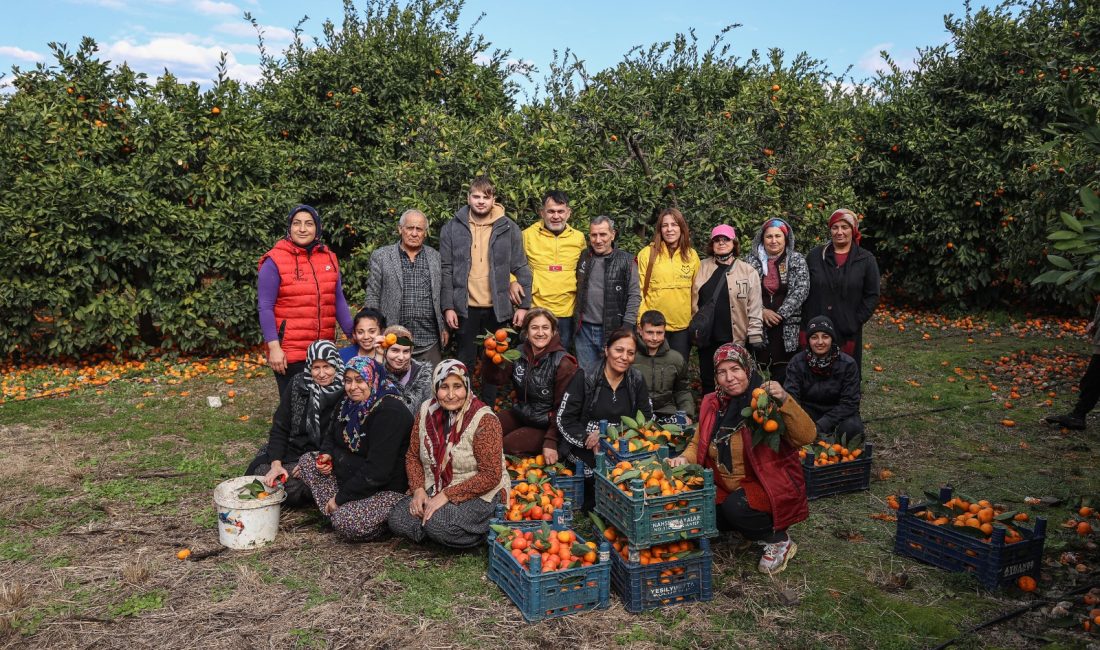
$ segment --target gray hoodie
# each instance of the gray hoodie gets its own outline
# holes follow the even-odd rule
[[[490,286],[494,314],[497,321],[510,321],[515,312],[509,296],[510,275],[514,275],[526,292],[519,308],[527,309],[531,308],[532,273],[527,261],[520,227],[507,216],[502,216],[493,222],[490,240]],[[470,258],[472,238],[469,222],[469,206],[464,206],[441,228],[439,250],[441,258],[442,281],[440,302],[442,310],[454,309],[461,318],[468,318],[468,281],[471,265]]]

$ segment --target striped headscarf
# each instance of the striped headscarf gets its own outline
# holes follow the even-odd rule
[[[367,419],[384,397],[389,396],[401,397],[401,392],[388,377],[383,364],[369,357],[357,356],[347,362],[347,371],[355,370],[369,386],[370,391],[366,399],[360,402],[353,401],[350,397],[346,397],[341,407],[340,420],[344,422],[343,437],[349,449],[354,453],[360,448],[364,432],[362,428]]]
[[[310,439],[319,447],[321,441],[320,418],[322,407],[322,400],[330,405],[334,403],[333,397],[343,391],[344,377],[344,364],[335,345],[329,340],[320,340],[312,343],[307,350],[304,371],[304,384],[309,394],[305,414],[305,426]],[[312,365],[317,360],[325,361],[335,369],[335,379],[327,386],[319,386],[313,378],[311,371]]]

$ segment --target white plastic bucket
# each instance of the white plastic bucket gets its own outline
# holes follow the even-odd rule
[[[251,482],[258,479],[262,481],[263,476],[243,476],[222,482],[214,490],[214,501],[217,508],[217,524],[220,544],[232,549],[249,549],[261,547],[275,540],[278,530],[281,504],[287,497],[285,490],[276,489],[268,497],[261,499],[239,499],[238,494]]]

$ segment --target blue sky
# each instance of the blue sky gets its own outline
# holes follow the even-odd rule
[[[877,52],[886,49],[901,66],[910,65],[917,48],[946,42],[948,36],[943,26],[944,13],[963,14],[963,0],[858,0],[831,4],[798,0],[775,1],[611,2],[564,0],[468,0],[463,13],[463,25],[469,25],[482,13],[486,14],[476,29],[498,47],[512,50],[512,57],[540,68],[534,79],[540,80],[555,50],[571,49],[593,71],[616,64],[631,47],[661,41],[694,27],[702,43],[707,43],[726,24],[742,23],[727,39],[735,55],[746,56],[754,49],[780,48],[787,52],[788,59],[801,50],[827,62],[829,69],[838,74],[851,66],[850,75],[858,80],[871,76],[882,64]],[[0,71],[8,72],[13,64],[28,69],[37,61],[49,61],[49,41],[66,42],[73,50],[85,34],[99,42],[103,58],[117,62],[125,60],[134,68],[156,77],[166,68],[184,80],[208,84],[222,50],[228,52],[230,76],[246,81],[257,79],[259,72],[254,32],[241,16],[248,10],[265,27],[270,50],[278,50],[290,40],[290,30],[304,14],[311,17],[304,27],[308,35],[318,34],[325,17],[338,23],[343,14],[340,0],[291,1],[277,0],[38,0],[7,3],[5,21],[0,27]],[[973,2],[974,8],[992,3]]]

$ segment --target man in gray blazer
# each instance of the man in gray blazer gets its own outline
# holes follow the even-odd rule
[[[411,331],[414,345],[414,357],[419,360],[428,360],[434,365],[441,361],[443,347],[447,344],[449,333],[445,325],[440,305],[441,285],[441,258],[439,252],[424,243],[429,231],[428,219],[420,210],[410,209],[401,214],[398,226],[400,242],[379,248],[372,252],[369,263],[370,270],[364,303],[364,307],[372,307],[385,315],[388,324],[400,324]]]

